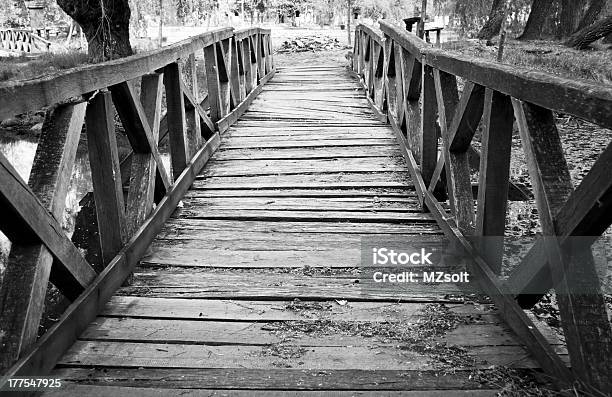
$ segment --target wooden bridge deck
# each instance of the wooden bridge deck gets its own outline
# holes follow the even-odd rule
[[[472,376],[474,369],[502,365],[518,368],[538,367],[496,314],[492,305],[453,285],[411,285],[401,290],[359,283],[360,244],[362,236],[400,237],[419,245],[440,244],[446,239],[431,215],[422,212],[392,128],[376,119],[356,80],[341,66],[281,69],[238,122],[223,135],[220,148],[205,167],[136,270],[130,285],[122,287],[57,365],[52,374],[70,385],[56,392],[62,395],[171,395],[181,390],[181,395],[284,395],[315,395],[316,391],[334,391],[334,395],[372,395],[384,389],[391,395],[492,395],[495,391]],[[397,333],[423,321],[439,321],[436,333],[408,336],[414,347],[397,338]],[[454,322],[449,332],[439,332],[445,321]]]

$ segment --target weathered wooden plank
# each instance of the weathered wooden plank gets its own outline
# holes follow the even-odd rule
[[[284,337],[273,332],[275,329],[282,330],[278,325],[244,321],[237,322],[217,321],[198,321],[179,319],[143,319],[98,317],[78,339],[91,342],[98,341],[212,345],[247,345],[264,346],[272,344],[284,343],[288,346],[343,347],[351,349],[355,346],[367,347],[382,340],[380,336],[371,337],[329,334],[317,335],[298,335],[288,340]],[[499,323],[461,325],[441,337],[432,338],[431,342],[444,343],[455,346],[490,346],[492,351],[494,346],[515,346],[519,344],[506,327]],[[360,320],[338,319],[334,316],[322,316],[321,321],[363,321],[374,322],[377,320]],[[416,316],[411,319],[416,322],[422,319]],[[299,317],[297,321],[310,321]],[[467,322],[472,322],[470,318],[463,318]]]
[[[349,397],[369,397],[381,395],[379,391],[296,391],[258,390],[196,389],[170,388],[154,388],[144,387],[140,388],[132,387],[84,385],[79,382],[72,383],[66,381],[60,392],[52,391],[43,394],[47,397],[58,396],[80,396],[86,394],[92,397],[114,397],[120,395],[129,395],[135,397],[148,397],[172,395],[179,395],[189,397],[214,397],[218,396],[231,397],[245,397],[249,396],[260,397],[264,396],[275,397]],[[497,390],[480,390],[418,391],[388,391],[383,394],[387,397],[405,396],[410,397],[418,396],[425,397],[443,397],[451,393],[455,396],[464,397],[491,397],[497,395]]]
[[[186,198],[193,197],[205,197],[209,198],[218,197],[306,197],[332,198],[347,197],[362,198],[371,197],[376,198],[381,197],[390,198],[394,197],[411,198],[416,198],[414,190],[407,188],[369,188],[365,187],[361,189],[282,189],[207,189],[191,189],[185,196]]]
[[[223,149],[246,149],[269,148],[302,148],[325,147],[331,147],[346,146],[350,147],[359,146],[394,146],[394,142],[389,139],[359,139],[357,138],[353,140],[341,139],[325,139],[327,140],[313,139],[296,140],[290,139],[287,140],[275,139],[266,140],[262,139],[243,142],[239,140],[224,141]]]
[[[203,176],[244,176],[290,174],[318,173],[335,172],[368,172],[391,171],[405,171],[405,165],[403,157],[378,158],[369,158],[357,159],[349,158],[333,159],[283,160],[253,160],[237,161],[233,160],[221,161],[217,161],[213,160],[203,172]],[[471,187],[470,189],[470,199],[471,197]]]
[[[429,357],[409,350],[402,350],[384,346],[376,348],[380,354],[372,354],[372,349],[368,347],[352,347],[348,353],[344,347],[308,347],[298,359],[284,360],[272,355],[266,355],[261,346],[213,346],[119,342],[95,342],[77,341],[58,362],[59,366],[103,367],[212,368],[235,368],[239,366],[245,366],[249,368],[272,369],[277,368],[279,360],[292,367],[308,369],[356,369],[429,370],[440,368],[440,364],[432,363]],[[477,359],[476,368],[486,368],[491,365],[506,365],[513,368],[533,368],[536,364],[527,357],[523,348],[518,346],[499,346],[492,355],[486,347],[476,347],[469,349],[467,354]],[[467,366],[460,366],[456,369],[465,369]],[[479,364],[484,361],[488,364]]]
[[[207,210],[195,208],[191,209],[186,208],[181,210],[181,216],[194,219],[225,219],[248,220],[275,221],[288,221],[292,220],[309,221],[330,221],[379,222],[404,223],[409,222],[433,222],[432,218],[429,214],[393,212],[381,210],[355,211],[326,211],[290,210],[284,211],[264,210],[266,209],[258,210],[211,209]]]
[[[304,127],[299,128],[293,127],[273,129],[260,127],[243,128],[235,129],[225,136],[228,141],[238,140],[242,142],[258,142],[263,140],[267,142],[297,140],[337,140],[344,139],[348,140],[359,139],[378,139],[382,140],[395,138],[394,134],[387,127],[383,128],[365,128],[361,129],[355,128],[320,128],[314,127],[310,128]]]
[[[322,188],[341,189],[367,187],[404,187],[412,190],[409,174],[403,172],[387,171],[385,172],[333,172],[322,174],[306,174],[245,176],[234,177],[228,176],[208,176],[200,175],[194,183],[194,189],[282,189],[289,188],[318,189]]]
[[[403,224],[383,223],[370,223],[366,224],[353,222],[330,223],[326,222],[299,222],[291,221],[282,223],[259,221],[235,221],[213,220],[187,219],[174,218],[169,220],[160,233],[160,238],[165,238],[176,233],[185,233],[189,231],[197,234],[204,230],[213,233],[217,231],[255,233],[281,232],[286,234],[291,233],[317,233],[334,234],[339,233],[364,235],[391,234],[428,234],[433,232],[440,233],[439,227],[434,223]]]
[[[240,368],[230,369],[203,369],[125,368],[120,369],[108,368],[101,369],[89,368],[61,368],[54,371],[52,375],[68,381],[74,380],[91,382],[93,384],[110,386],[115,385],[150,387],[179,387],[183,390],[197,389],[220,388],[225,390],[248,389],[248,393],[259,390],[269,393],[270,389],[281,390],[283,394],[290,390],[334,390],[334,393],[339,393],[343,390],[364,390],[377,392],[402,389],[401,393],[407,393],[403,390],[418,390],[416,395],[428,396],[426,394],[418,394],[433,390],[443,390],[443,396],[448,395],[450,390],[461,388],[469,388],[478,389],[484,386],[469,375],[474,371],[453,371],[453,376],[440,376],[439,371],[379,370],[332,370],[275,368],[275,377],[270,377],[270,370]]]
[[[125,220],[125,211],[123,191],[121,180],[118,153],[114,123],[114,115],[110,92],[101,92],[92,99],[88,105],[86,119],[89,157],[99,231],[100,247],[103,264],[107,265],[123,246],[127,236]]]
[[[221,323],[236,322],[256,322],[261,323],[283,321],[315,321],[327,318],[339,321],[356,321],[389,322],[405,321],[409,318],[419,322],[424,318],[421,311],[426,307],[426,303],[414,303],[351,301],[342,306],[334,301],[301,301],[296,303],[290,300],[269,301],[257,300],[250,301],[238,300],[162,298],[127,296],[114,296],[102,310],[98,319],[105,323],[112,317],[120,321],[126,318],[146,320],[154,318],[167,321],[194,320],[205,322],[213,321]],[[462,318],[477,317],[479,324],[498,324],[499,320],[494,307],[489,304],[466,305],[461,303],[447,303],[448,311]],[[224,277],[225,282],[244,280],[239,274],[234,273],[232,278]],[[300,307],[301,303],[306,310],[291,310],[290,307]],[[98,329],[102,323],[94,324],[89,328]],[[206,311],[202,310],[202,305],[206,305]],[[268,277],[266,281],[271,282],[272,277]],[[247,344],[255,341],[244,340]],[[123,332],[117,327],[116,332]],[[154,272],[148,276],[156,276]],[[222,276],[228,274],[223,271]],[[139,272],[137,279],[141,279]]]
[[[229,160],[261,160],[284,159],[323,159],[346,158],[358,158],[377,157],[386,158],[396,156],[401,156],[400,150],[392,146],[362,146],[360,147],[330,147],[308,148],[283,148],[277,149],[273,148],[251,149],[233,149],[221,150],[215,154],[214,158],[216,161]]]
[[[242,209],[289,210],[321,210],[356,211],[364,210],[400,212],[419,212],[418,203],[415,197],[406,198],[400,197],[389,198],[385,197],[374,197],[370,198],[356,197],[343,197],[339,198],[331,197],[322,198],[308,197],[303,198],[283,197],[248,197],[232,198],[228,197],[218,198],[211,198],[187,196],[183,198],[184,209],[234,209],[238,210]]]

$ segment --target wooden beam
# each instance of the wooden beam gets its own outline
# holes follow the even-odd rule
[[[444,158],[446,176],[447,190],[452,210],[456,218],[459,228],[467,235],[472,235],[475,225],[474,205],[470,179],[470,172],[467,152],[454,152],[450,150],[455,135],[459,133],[459,126],[468,125],[456,120],[463,119],[464,110],[468,109],[467,103],[470,103],[474,86],[468,84],[465,88],[461,100],[459,100],[456,80],[455,76],[434,69],[434,78],[438,107],[438,116],[444,145],[442,151]],[[435,189],[433,178],[429,189]],[[448,121],[454,116],[453,122],[450,126]]]
[[[192,106],[185,107],[186,123],[186,132],[189,145],[190,157],[195,154],[202,144],[201,116],[197,110],[196,107],[199,102],[198,99],[197,64],[193,52],[186,59],[184,67],[184,79],[181,79],[182,91],[184,95],[188,95],[192,98],[191,102]]]
[[[536,198],[536,202],[544,236],[544,244],[556,288],[563,329],[573,371],[583,383],[603,392],[611,389],[612,359],[612,334],[600,285],[589,245],[583,247],[573,244],[573,253],[561,249],[558,241],[559,231],[556,227],[553,216],[573,190],[570,176],[552,111],[513,99],[514,109]]]
[[[156,162],[152,153],[135,153],[131,161],[131,169],[126,208],[126,222],[127,236],[132,236],[152,210],[156,181]],[[163,89],[163,76],[159,74],[149,74],[142,77],[140,99],[148,124],[152,126],[151,137],[155,143],[159,138],[159,125],[161,117],[161,109]]]
[[[421,154],[422,158],[420,166],[422,176],[425,184],[429,185],[435,173],[438,160],[438,138],[440,133],[437,120],[438,116],[436,93],[436,88],[434,80],[433,69],[428,66],[422,67],[422,81],[423,87],[421,95],[421,125],[422,145]]]
[[[182,173],[187,164],[189,157],[189,144],[186,133],[186,121],[184,100],[184,96],[181,83],[182,79],[178,63],[175,62],[168,65],[164,68],[164,83],[166,91],[167,114],[172,170],[174,180]]]
[[[153,138],[153,133],[144,109],[131,83],[125,82],[110,87],[113,101],[133,150],[136,153],[151,153],[157,165],[157,171],[165,188],[169,187],[170,181],[157,147],[157,139]]]
[[[451,55],[441,49],[427,48],[424,53],[424,62],[434,67],[491,89],[519,99],[555,111],[576,116],[600,125],[606,128],[612,128],[612,114],[609,110],[612,105],[612,90],[605,85],[566,78],[517,66],[506,65],[496,62],[476,59],[458,55]]]
[[[41,78],[4,84],[0,87],[0,120],[30,111],[36,111],[44,107],[67,101],[85,94],[140,77],[144,74],[153,72],[180,58],[233,35],[233,28],[224,28],[208,32],[156,50],[138,54],[128,57],[72,69]]]
[[[114,114],[110,91],[101,91],[90,100],[86,115],[88,149],[99,232],[100,244],[103,264],[107,265],[122,247],[126,238],[125,212],[123,191],[121,181],[118,153],[114,123]]]
[[[0,229],[12,242],[25,243],[33,243],[42,242],[51,252],[55,258],[77,284],[84,288],[95,277],[95,273],[87,263],[79,251],[66,236],[61,226],[57,221],[40,202],[35,195],[4,156],[0,156],[0,203],[3,209],[3,215],[0,219]],[[67,283],[72,281],[67,279]]]
[[[483,257],[490,266],[493,273],[500,274],[502,262],[506,213],[508,197],[513,120],[513,110],[510,98],[497,92],[487,89],[484,104],[484,128],[482,136],[482,149],[480,161],[478,198],[477,199],[476,236],[483,237],[479,240],[479,247]]]
[[[450,145],[449,150],[452,152],[467,152],[482,117],[484,100],[485,88],[481,86],[466,81],[461,98],[458,104],[451,124],[448,133]]]
[[[210,119],[215,123],[224,117],[222,110],[222,103],[220,93],[220,85],[218,67],[217,53],[215,45],[210,45],[204,48],[204,53],[206,74],[208,95],[210,106]]]

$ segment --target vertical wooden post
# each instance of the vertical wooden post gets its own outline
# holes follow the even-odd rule
[[[133,153],[129,187],[127,199],[126,214],[127,235],[132,236],[152,210],[156,183],[156,162],[152,153]],[[140,99],[149,124],[151,129],[154,142],[158,142],[163,83],[161,74],[150,74],[142,77]]]
[[[189,153],[189,159],[193,156],[202,145],[202,130],[200,117],[197,111],[193,108],[185,111],[186,117],[186,129],[188,141]],[[197,75],[197,64],[195,58],[195,56],[192,52],[188,57],[185,63],[186,80],[187,88],[190,90],[195,101],[195,105],[199,104],[198,82]]]
[[[418,30],[417,35],[422,39],[424,35],[425,27],[425,21],[427,13],[427,0],[422,0],[422,3],[421,18],[418,25]]]
[[[123,192],[114,124],[114,113],[111,98],[111,93],[107,91],[101,91],[90,101],[86,117],[88,148],[98,223],[102,260],[106,266],[122,247],[126,237]]]
[[[484,130],[482,136],[482,146],[480,164],[477,206],[476,229],[475,236],[483,236],[479,242],[480,250],[485,260],[496,274],[500,274],[502,264],[506,210],[508,198],[513,115],[512,105],[509,97],[498,92],[486,88],[484,107]]]
[[[219,71],[218,67],[217,54],[214,43],[204,48],[205,65],[207,82],[208,96],[210,107],[210,117],[213,122],[217,122],[223,117],[222,112],[222,107],[220,93]]]
[[[347,29],[348,41],[348,45],[350,45],[352,41],[351,38],[351,19],[352,15],[351,10],[351,0],[347,0]]]
[[[429,186],[431,180],[436,166],[438,154],[438,143],[439,131],[437,121],[438,116],[437,111],[437,107],[436,92],[432,67],[423,64],[422,71],[422,79],[421,102],[422,109],[421,116],[421,174],[426,185]]]
[[[233,107],[237,106],[244,98],[241,92],[240,76],[239,53],[239,41],[234,39],[230,41],[230,55],[231,59],[230,76],[230,88],[232,97],[234,102]]]
[[[184,98],[181,86],[181,77],[179,65],[175,62],[168,65],[164,68],[164,81],[166,93],[167,113],[169,140],[171,156],[172,172],[175,181],[185,168],[190,159],[189,146],[186,133],[186,119],[184,102]]]

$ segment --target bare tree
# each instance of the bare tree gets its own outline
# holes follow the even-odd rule
[[[130,9],[128,0],[58,0],[58,5],[81,26],[88,42],[88,54],[92,62],[97,62],[124,57],[133,54],[129,38],[129,31]]]
[[[612,14],[595,23],[580,30],[573,35],[566,41],[565,45],[578,49],[585,49],[593,42],[606,36],[612,33]]]
[[[591,0],[587,9],[583,16],[578,25],[578,31],[594,23],[599,17],[606,6],[608,1],[606,0]]]

